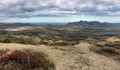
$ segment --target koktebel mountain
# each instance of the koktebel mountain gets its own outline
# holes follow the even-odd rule
[[[120,23],[113,23],[105,22],[93,21],[86,21],[80,20],[82,21],[74,22],[70,22],[66,25],[78,25],[91,26],[100,26],[104,27],[109,26],[120,26]]]

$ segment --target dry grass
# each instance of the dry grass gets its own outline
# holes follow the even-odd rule
[[[107,53],[111,55],[120,55],[120,53],[117,49],[108,47],[105,47],[101,49],[102,51]]]
[[[9,53],[9,49],[2,49],[4,50],[0,50],[0,56],[7,53],[8,51]]]
[[[106,55],[104,56],[110,57],[116,60],[120,61],[120,50],[115,47],[115,44],[114,46],[111,42],[110,46],[112,44],[113,46],[114,47],[109,46],[105,43],[100,43],[95,45],[97,46],[95,47],[90,47],[90,50],[95,52],[99,54]]]

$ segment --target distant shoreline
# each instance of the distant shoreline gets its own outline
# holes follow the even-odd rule
[[[39,25],[65,25],[69,22],[5,22],[7,23],[3,22],[5,23],[1,22],[0,23],[7,24],[26,24]]]

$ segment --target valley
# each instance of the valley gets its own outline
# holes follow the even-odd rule
[[[41,25],[23,24],[2,24],[1,22],[0,27],[2,27],[0,30],[0,49],[6,48],[7,49],[15,50],[24,49],[36,49],[40,46],[39,50],[40,50],[45,53],[54,58],[53,61],[56,61],[55,66],[58,62],[58,67],[56,66],[58,69],[56,70],[62,70],[59,68],[63,63],[63,70],[96,70],[96,64],[99,69],[97,70],[109,70],[111,67],[112,66],[113,69],[111,70],[120,70],[116,67],[119,67],[120,59],[120,25],[116,23],[103,23],[95,21],[87,22],[89,21],[80,21],[78,22],[73,22],[63,25]],[[102,61],[107,64],[105,65],[109,66],[108,68],[104,66],[99,67],[99,65],[103,65],[102,63],[98,63]],[[94,61],[99,61],[94,63],[92,68],[92,66],[89,66],[89,62],[90,60],[90,65]],[[37,46],[34,48],[28,48],[28,46]],[[108,62],[112,62],[110,66],[107,62],[108,59]],[[4,47],[4,45],[6,46],[10,46],[8,47]],[[21,46],[20,45],[22,46],[18,48],[17,46]],[[67,61],[68,58],[72,58],[68,60]],[[69,66],[69,64],[70,60],[71,62]],[[77,63],[80,61],[82,63]],[[58,57],[57,54],[60,54]],[[81,56],[76,56],[79,55]],[[84,68],[86,69],[81,69]],[[52,51],[53,49],[53,53]],[[84,59],[85,57],[85,61]],[[65,59],[65,63],[64,61]],[[117,61],[117,65],[116,63]]]

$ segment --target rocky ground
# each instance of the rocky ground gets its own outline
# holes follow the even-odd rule
[[[112,59],[102,55],[100,55],[94,52],[89,50],[90,47],[94,47],[94,46],[84,42],[80,42],[82,43],[72,46],[53,46],[37,45],[39,46],[31,45],[25,45],[12,43],[10,44],[0,43],[0,49],[10,49],[11,51],[14,50],[32,49],[33,51],[37,51],[37,52],[41,51],[49,55],[49,58],[53,59],[50,61],[53,61],[56,66],[56,70],[119,70],[120,68],[120,63]]]

